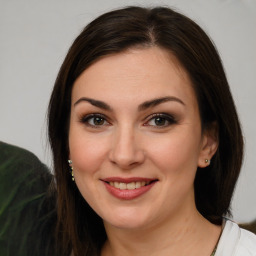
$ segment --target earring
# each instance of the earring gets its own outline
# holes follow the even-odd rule
[[[209,165],[210,165],[211,161],[210,159],[205,159],[205,163]]]
[[[71,170],[72,181],[75,181],[73,170],[72,164],[72,160],[68,160],[69,165]]]

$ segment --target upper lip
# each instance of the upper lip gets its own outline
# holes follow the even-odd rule
[[[154,181],[159,179],[154,178],[150,178],[138,177],[131,177],[127,178],[121,177],[108,177],[106,178],[101,179],[102,181],[107,182],[120,182],[125,183],[138,182],[142,181],[149,182]]]

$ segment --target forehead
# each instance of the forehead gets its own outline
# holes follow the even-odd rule
[[[191,82],[187,73],[180,64],[178,60],[170,53],[158,47],[149,47],[151,48],[137,49],[130,49],[124,52],[104,57],[97,61],[85,70],[75,82],[73,87],[72,96],[72,101],[76,100],[80,97],[84,96],[88,96],[103,100],[110,97],[120,97],[124,100],[129,98],[133,100],[137,99],[146,100],[153,97],[162,97],[168,95],[183,98],[187,98],[191,100],[195,100],[194,91]]]

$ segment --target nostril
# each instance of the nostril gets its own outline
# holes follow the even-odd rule
[[[136,143],[132,143],[132,140],[124,139],[120,138],[120,139],[116,144],[114,143],[113,147],[109,152],[109,160],[114,164],[125,170],[126,169],[130,169],[144,162],[145,158],[145,155],[143,150],[136,146]]]

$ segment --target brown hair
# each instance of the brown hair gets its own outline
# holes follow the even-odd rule
[[[234,188],[241,168],[243,152],[243,139],[237,114],[220,58],[212,42],[202,29],[194,22],[185,16],[168,8],[159,7],[150,9],[138,7],[129,7],[104,14],[93,21],[87,26],[76,39],[70,49],[60,69],[51,97],[49,107],[49,137],[53,153],[54,166],[57,188],[58,223],[57,228],[58,242],[57,249],[60,255],[69,255],[71,248],[76,256],[100,254],[101,247],[106,239],[106,235],[102,221],[86,202],[71,179],[67,162],[69,154],[68,138],[71,101],[71,92],[74,82],[84,70],[94,62],[107,55],[121,52],[129,48],[157,46],[171,52],[179,61],[190,76],[198,101],[203,130],[208,128],[214,122],[218,127],[219,146],[210,166],[203,170],[198,169],[195,181],[195,196],[197,208],[202,215],[213,223],[220,224],[224,215],[230,214],[230,204]]]

